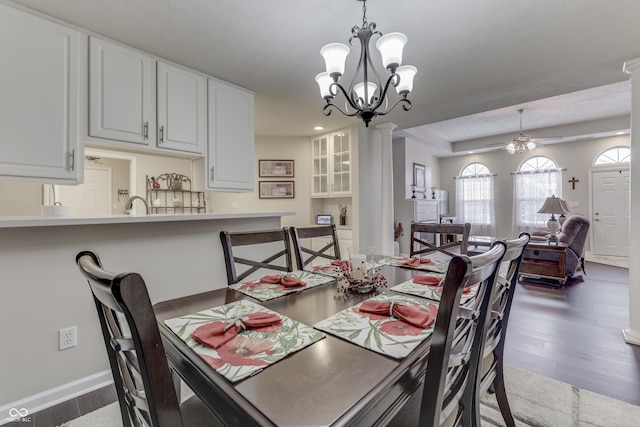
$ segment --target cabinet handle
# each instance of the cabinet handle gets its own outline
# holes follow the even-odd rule
[[[163,144],[164,140],[164,126],[160,126],[159,131],[159,143],[162,144]]]
[[[70,154],[70,168],[73,172],[75,169],[75,149],[73,149]]]
[[[213,182],[214,180],[214,167],[213,165],[210,169],[210,182]]]
[[[148,121],[145,121],[143,125],[143,137],[146,141],[148,138]]]

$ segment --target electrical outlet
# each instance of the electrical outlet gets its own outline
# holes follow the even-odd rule
[[[77,326],[73,326],[68,328],[62,329],[59,330],[59,350],[62,350],[77,346]]]

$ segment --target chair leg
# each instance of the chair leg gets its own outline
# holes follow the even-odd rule
[[[502,359],[498,359],[496,366],[496,376],[493,382],[493,386],[496,398],[501,412],[504,420],[507,427],[515,427],[515,422],[509,405],[504,382],[503,369]]]
[[[585,265],[584,262],[584,258],[580,258],[581,268],[584,275],[586,275]]]

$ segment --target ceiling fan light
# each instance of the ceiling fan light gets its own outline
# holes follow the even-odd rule
[[[319,86],[321,97],[325,99],[332,97],[330,90],[330,86],[333,82],[333,80],[327,72],[323,72],[318,74],[315,78],[315,80]]]
[[[353,90],[356,94],[358,101],[358,103],[364,106],[373,103],[377,86],[375,83],[369,82],[367,84],[367,94],[368,99],[365,98],[365,86],[362,82],[355,85]]]
[[[392,73],[398,66],[402,64],[402,59],[403,49],[407,42],[407,37],[403,33],[393,32],[394,33],[389,33],[379,38],[376,43],[376,48],[380,51],[384,67],[391,70]]]
[[[414,77],[417,72],[417,68],[413,66],[409,65],[397,67],[396,73],[400,76],[399,82],[396,88],[397,93],[401,95],[407,94],[411,92],[413,88],[413,83]]]
[[[537,145],[536,147],[536,143],[531,140],[527,142],[526,147],[526,148],[531,151],[536,149]]]
[[[509,142],[511,143],[507,144],[506,149],[509,154],[515,154],[516,152],[516,148],[514,143],[513,142]]]
[[[324,46],[320,51],[320,53],[323,57],[325,61],[326,69],[327,74],[331,76],[336,81],[344,74],[346,58],[350,51],[349,47],[347,45],[340,43],[332,43]]]

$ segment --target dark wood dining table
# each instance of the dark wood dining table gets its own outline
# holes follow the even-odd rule
[[[248,299],[274,311],[310,326],[379,293],[386,292],[394,285],[409,280],[414,274],[423,272],[405,268],[383,265],[379,271],[387,278],[388,287],[369,293],[338,293],[335,281],[264,302],[254,300],[237,291],[226,288],[156,303],[154,307],[164,345],[171,367],[200,398],[229,426],[269,425],[286,426],[343,426],[352,425],[369,426],[386,424],[422,385],[431,339],[427,339],[405,358],[395,359],[369,350],[331,335],[271,365],[254,375],[233,384],[220,375],[164,324],[164,320],[191,314],[242,299]]]

